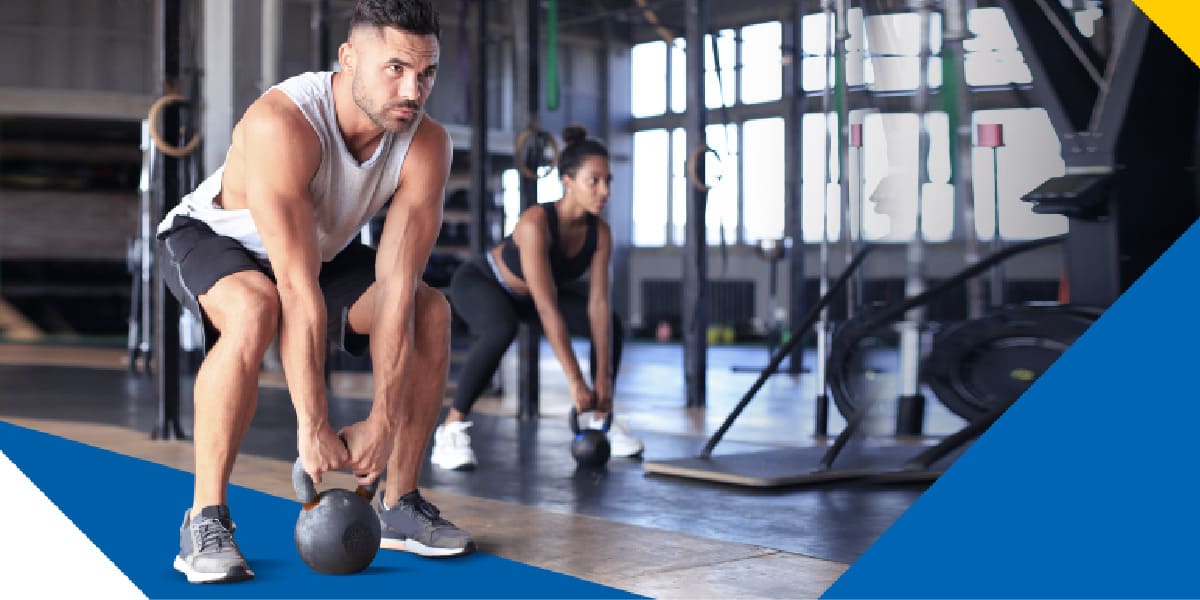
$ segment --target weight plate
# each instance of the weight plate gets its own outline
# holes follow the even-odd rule
[[[1001,409],[1011,404],[1099,317],[1101,311],[1090,307],[1047,305],[1010,306],[977,320],[960,322],[945,328],[934,337],[932,348],[922,364],[922,377],[941,403],[954,413],[970,421],[980,419],[995,409]]]

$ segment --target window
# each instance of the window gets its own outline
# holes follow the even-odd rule
[[[972,9],[968,14],[968,28],[977,37],[964,41],[964,70],[966,82],[971,85],[1004,85],[1012,83],[1031,83],[1032,76],[1018,48],[1018,44],[1002,9],[995,8]]]
[[[667,51],[665,42],[658,41],[639,44],[631,49],[632,94],[631,113],[636,117],[652,116],[664,113],[666,106],[666,95]]]
[[[633,143],[634,164],[633,173],[633,242],[635,246],[661,246],[666,244],[669,187],[667,175],[668,171],[662,167],[667,164],[669,155],[668,136],[664,129],[635,132]]]
[[[741,73],[742,96],[741,101],[748,104],[775,101],[782,97],[782,25],[778,22],[767,22],[742,28]]]
[[[678,113],[685,112],[687,103],[686,70],[686,40],[682,38],[676,38],[670,50],[671,70],[671,111]]]
[[[750,244],[762,239],[778,239],[783,237],[785,230],[785,129],[784,118],[777,117],[745,121],[743,128],[744,156],[743,167],[743,239]]]
[[[1000,237],[1007,239],[1030,239],[1067,232],[1066,216],[1033,213],[1031,205],[1019,199],[1047,179],[1065,174],[1065,164],[1061,157],[1061,146],[1044,109],[1006,109],[999,110],[975,111],[972,128],[975,132],[979,123],[994,123],[1003,125],[1004,146],[996,149],[975,147],[973,151],[973,180],[975,195],[976,229],[980,239],[989,240],[994,237],[995,213],[999,212]],[[998,204],[996,191],[997,171],[999,175]]]
[[[719,245],[723,238],[726,244],[737,243],[738,223],[738,161],[737,126],[732,124],[724,127],[717,124],[707,126],[705,132],[707,145],[713,150],[704,155],[705,183],[710,186],[705,212],[706,240],[711,245]],[[687,174],[687,161],[692,151],[687,145],[686,132],[682,127],[672,131],[672,244],[681,245],[686,240],[687,210],[693,188]]]
[[[836,182],[836,145],[827,149],[827,140],[826,131],[831,135],[835,132],[836,116],[810,112],[803,117],[802,148],[802,227],[804,242],[819,242],[823,236],[835,241],[840,233],[840,189]],[[833,174],[827,171],[828,162],[834,163]],[[831,152],[832,161],[826,161],[826,151]]]
[[[713,47],[713,35],[706,35],[704,52],[705,60],[705,103],[708,108],[717,108],[723,105],[728,106],[734,104],[736,96],[736,80],[735,71],[736,43],[733,30],[720,30],[716,40],[716,48],[718,53],[714,58]],[[720,64],[719,75],[715,65],[716,61]]]
[[[738,126],[733,124],[725,125],[716,124],[707,126],[705,130],[706,143],[713,150],[705,154],[705,179],[710,188],[707,197],[706,216],[707,242],[711,245],[737,243],[739,225],[738,210],[739,188],[739,163]]]
[[[516,169],[507,169],[501,175],[501,182],[504,219],[504,236],[511,234],[521,213],[520,176]],[[557,169],[553,169],[548,175],[537,180],[537,203],[555,202],[563,196],[562,182]]]
[[[713,55],[713,36],[705,35],[705,103],[708,108],[733,105],[737,100],[739,81],[742,89],[741,102],[758,103],[779,100],[782,96],[782,24],[776,21],[745,26],[739,30],[721,29],[716,38],[717,55]],[[687,76],[686,38],[673,39],[669,49],[664,41],[646,42],[633,47],[631,54],[632,112],[635,117],[658,116],[669,110],[678,114],[686,110]],[[715,65],[719,62],[719,76]]]

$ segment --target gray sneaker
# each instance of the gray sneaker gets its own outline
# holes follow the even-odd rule
[[[378,500],[378,512],[382,527],[381,549],[406,551],[428,557],[447,557],[467,554],[476,550],[471,535],[440,516],[440,511],[416,490],[400,498],[396,505],[390,508],[385,505],[382,492]]]
[[[180,551],[174,561],[174,568],[185,574],[189,583],[210,583],[243,581],[255,576],[232,538],[234,528],[227,506],[222,505],[205,507],[190,522],[186,511],[180,531]]]

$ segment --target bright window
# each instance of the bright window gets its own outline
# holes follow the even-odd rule
[[[998,190],[999,231],[1003,239],[1030,239],[1064,233],[1068,230],[1065,216],[1033,213],[1029,203],[1021,201],[1021,197],[1048,179],[1065,174],[1065,164],[1061,157],[1061,146],[1044,109],[1007,109],[974,112],[972,129],[976,131],[979,123],[999,124],[1003,126],[1004,146],[996,149],[975,147],[972,152],[976,226],[980,239],[992,240],[997,209],[996,199]],[[995,173],[999,173],[997,189]]]
[[[632,114],[637,117],[653,116],[663,114],[666,108],[666,92],[667,50],[665,42],[656,41],[635,45],[631,51],[631,106]]]
[[[746,121],[743,126],[743,175],[743,238],[748,243],[754,243],[761,239],[777,239],[783,237],[785,229],[785,125],[783,118],[769,118]]]
[[[734,30],[721,30],[716,38],[717,58],[713,53],[713,40],[712,35],[706,35],[704,52],[705,60],[705,100],[707,108],[717,108],[723,105],[728,106],[734,104],[736,95],[735,63],[736,53],[736,44]],[[720,66],[718,78],[718,71],[715,67],[718,57]]]
[[[504,236],[510,235],[521,213],[520,176],[516,169],[506,169],[501,176],[502,197],[504,214]],[[557,201],[563,196],[563,189],[561,180],[557,169],[553,169],[547,176],[537,180],[536,189],[538,203],[544,203]]]
[[[769,22],[749,26],[742,28],[742,103],[757,103],[778,100],[782,95],[782,27],[780,22]]]
[[[667,165],[669,148],[667,131],[660,129],[635,132],[633,143],[634,162],[633,173],[633,197],[632,201],[633,217],[633,242],[635,246],[663,246],[666,242],[669,187]]]
[[[964,70],[966,82],[971,85],[1004,85],[1012,83],[1030,83],[1033,79],[1031,73],[1018,47],[1017,41],[1001,8],[984,8],[970,11],[968,15],[968,27],[975,37],[964,41]]]

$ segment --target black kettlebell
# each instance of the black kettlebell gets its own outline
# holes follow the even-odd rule
[[[303,505],[295,527],[295,542],[299,555],[312,570],[326,574],[347,574],[362,571],[372,562],[380,546],[381,530],[380,520],[370,504],[378,485],[378,480],[367,486],[360,486],[354,491],[334,488],[318,494],[311,478],[298,458],[293,468],[292,479],[297,497]]]
[[[578,423],[578,415],[577,410],[573,405],[569,412],[570,426],[575,435],[571,444],[571,453],[579,466],[588,467],[597,467],[606,464],[610,457],[611,450],[607,435],[612,423],[613,415],[611,411],[607,414],[601,429],[588,429],[580,430]]]

